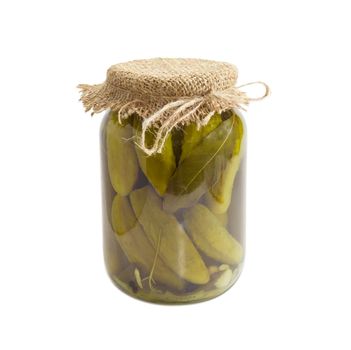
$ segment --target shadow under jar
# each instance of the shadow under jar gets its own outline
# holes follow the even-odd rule
[[[132,115],[122,124],[118,123],[117,112],[108,112],[103,119],[101,129],[101,141],[103,205],[104,254],[107,271],[114,284],[129,295],[145,301],[172,304],[204,301],[222,294],[232,286],[240,275],[244,258],[246,130],[242,117],[232,110],[215,113],[206,125],[199,128],[193,123],[175,129],[168,135],[161,153],[148,156],[137,145],[141,130],[142,119],[137,115]],[[150,129],[146,136],[146,142],[152,144],[155,136]]]

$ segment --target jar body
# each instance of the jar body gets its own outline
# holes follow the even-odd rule
[[[134,115],[120,125],[115,111],[107,113],[101,125],[101,154],[102,162],[104,255],[107,272],[114,283],[127,294],[146,301],[162,303],[189,303],[207,300],[222,294],[234,284],[241,272],[244,256],[245,220],[245,174],[246,152],[246,129],[242,117],[230,110],[213,116],[207,125],[199,128],[192,124],[174,130],[168,135],[161,153],[149,156],[136,144],[140,136],[141,117]],[[146,137],[146,141],[154,142],[155,136],[151,131]]]

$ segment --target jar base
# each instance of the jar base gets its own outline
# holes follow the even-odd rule
[[[229,283],[225,287],[221,288],[216,288],[208,290],[199,290],[179,295],[170,291],[162,291],[154,290],[151,292],[148,290],[139,289],[135,292],[129,285],[121,281],[113,275],[109,275],[112,282],[116,287],[129,296],[135,299],[146,302],[155,304],[168,305],[182,305],[198,303],[207,301],[215,298],[223,294],[227,291],[236,283],[242,272],[243,264],[240,264],[233,272],[233,277]]]

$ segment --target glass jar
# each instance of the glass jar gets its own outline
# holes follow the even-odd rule
[[[102,122],[101,133],[103,205],[104,254],[107,271],[115,285],[129,295],[146,301],[160,303],[189,303],[207,300],[222,294],[232,286],[239,277],[244,261],[246,129],[242,116],[231,110],[220,113],[215,113],[206,125],[201,127],[191,124],[173,130],[167,137],[161,153],[148,156],[138,146],[142,118],[134,114],[120,125],[116,112],[108,112]],[[146,142],[152,142],[155,136],[151,129],[146,136]]]

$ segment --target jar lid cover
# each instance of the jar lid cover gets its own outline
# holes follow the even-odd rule
[[[167,58],[156,58],[152,59],[139,60],[116,64],[110,67],[107,74],[107,79],[110,84],[117,88],[122,88],[147,97],[153,96],[158,97],[167,97],[174,98],[199,96],[207,94],[210,91],[219,91],[227,89],[235,85],[237,78],[237,70],[234,65],[227,63],[201,59]]]

